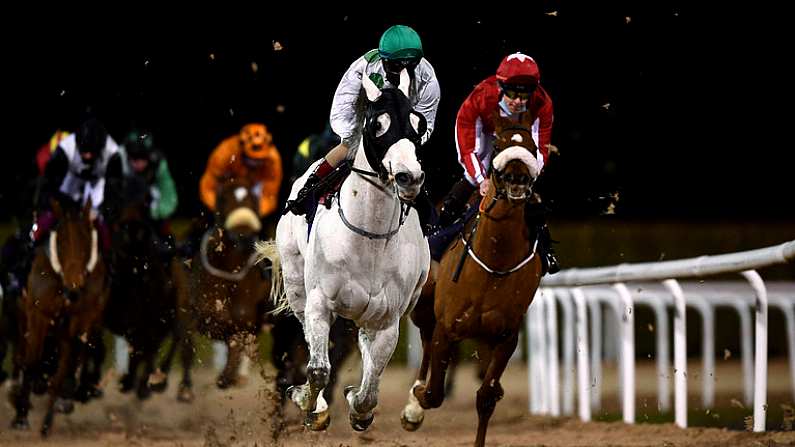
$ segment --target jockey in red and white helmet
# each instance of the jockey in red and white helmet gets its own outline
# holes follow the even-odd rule
[[[465,100],[458,111],[455,128],[455,139],[459,162],[464,169],[464,178],[457,182],[445,198],[439,223],[442,228],[448,226],[460,216],[467,201],[474,190],[478,187],[482,195],[486,194],[489,184],[488,169],[494,149],[494,122],[495,112],[517,123],[526,114],[530,113],[532,125],[531,133],[541,155],[538,159],[539,166],[542,170],[548,158],[553,122],[553,106],[551,98],[540,84],[540,74],[538,66],[533,58],[522,53],[513,53],[503,59],[495,74],[480,82]],[[547,255],[551,274],[559,269],[550,246]],[[542,222],[542,231],[548,236],[548,231]]]
[[[530,113],[533,119],[532,136],[542,155],[538,162],[543,167],[548,156],[548,147],[550,143],[553,117],[553,108],[552,101],[547,93],[539,83],[540,77],[538,66],[532,57],[519,53],[514,53],[504,58],[495,75],[484,80],[477,85],[461,106],[457,115],[455,133],[459,163],[464,167],[466,180],[472,185],[477,186],[489,181],[486,169],[489,164],[493,150],[494,130],[493,113],[498,110],[500,115],[518,121],[522,113]]]

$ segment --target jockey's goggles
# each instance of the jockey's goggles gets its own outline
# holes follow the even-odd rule
[[[412,70],[419,64],[420,60],[419,58],[404,58],[400,59],[383,59],[383,64],[384,70],[390,73],[400,73],[404,68],[408,71]]]

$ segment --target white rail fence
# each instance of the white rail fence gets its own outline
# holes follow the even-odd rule
[[[600,408],[602,375],[602,349],[614,346],[619,356],[619,379],[623,417],[626,423],[635,423],[635,385],[634,306],[649,306],[655,315],[656,361],[658,380],[658,406],[663,411],[671,409],[670,392],[667,378],[674,375],[675,424],[687,428],[686,312],[689,307],[700,315],[702,324],[702,399],[705,409],[714,405],[715,339],[715,308],[730,307],[739,315],[740,352],[745,403],[754,407],[753,431],[764,431],[766,420],[768,305],[781,309],[785,319],[792,384],[795,389],[795,282],[765,284],[756,269],[795,260],[795,240],[772,247],[728,254],[654,263],[622,264],[617,266],[586,269],[570,269],[545,278],[527,314],[529,407],[532,414],[573,415],[575,390],[573,372],[577,371],[578,416],[585,421],[591,420],[591,412]],[[739,271],[747,282],[685,282],[680,284],[679,280]],[[619,326],[615,340],[602,340],[605,317],[613,317]],[[674,367],[671,372],[668,317],[669,308],[673,310]],[[559,363],[558,321],[562,327],[562,368]],[[751,311],[755,314],[755,349],[751,345]],[[556,318],[558,304],[563,314],[561,319]],[[562,371],[562,387],[558,381]]]

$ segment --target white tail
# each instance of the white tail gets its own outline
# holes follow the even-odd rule
[[[269,259],[272,263],[271,276],[272,284],[271,286],[270,297],[275,307],[271,314],[280,314],[289,310],[290,308],[283,285],[283,280],[281,271],[280,258],[275,240],[269,241],[260,241],[256,242],[255,247],[257,254],[257,264],[265,259]]]

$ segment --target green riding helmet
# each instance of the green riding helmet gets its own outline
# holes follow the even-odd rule
[[[390,60],[397,59],[418,59],[424,56],[421,40],[418,34],[410,27],[403,25],[394,25],[385,31],[381,37],[379,45],[379,53],[382,59]]]

